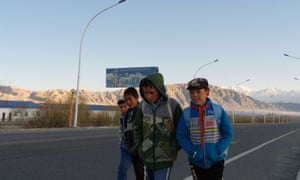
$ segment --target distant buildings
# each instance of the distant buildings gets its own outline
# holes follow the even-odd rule
[[[18,120],[22,120],[26,121],[35,116],[37,111],[44,104],[33,103],[35,102],[29,101],[16,101],[4,100],[0,100],[0,122],[14,121]],[[115,116],[118,110],[117,106],[94,105],[93,105],[86,105],[89,110],[92,111],[92,115],[101,112],[107,112],[111,118]]]
[[[29,101],[14,101],[4,100],[0,100],[0,114],[1,116],[0,121],[11,121],[20,120],[18,119],[26,120],[29,118],[34,116],[34,112],[39,108],[39,104]]]

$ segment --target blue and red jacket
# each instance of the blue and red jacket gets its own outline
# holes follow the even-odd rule
[[[188,155],[188,159],[190,163],[204,169],[209,168],[215,163],[222,160],[225,160],[228,150],[230,144],[233,136],[233,132],[231,124],[228,115],[220,105],[212,103],[208,97],[206,104],[202,107],[196,106],[191,101],[190,107],[184,109],[178,124],[176,131],[176,136],[178,142]]]

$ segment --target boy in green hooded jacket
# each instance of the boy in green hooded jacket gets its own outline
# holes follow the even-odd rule
[[[168,97],[164,83],[162,74],[158,73],[153,73],[142,79],[139,86],[140,94],[143,99],[138,107],[136,115],[134,133],[134,140],[137,146],[140,157],[144,160],[144,164],[146,168],[146,176],[148,180],[169,179],[172,166],[177,156],[177,151],[181,148],[176,139],[176,128],[182,112],[182,109],[180,105],[175,99]]]

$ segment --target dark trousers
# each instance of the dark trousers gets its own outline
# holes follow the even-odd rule
[[[132,156],[132,161],[136,177],[136,180],[144,180],[145,178],[144,173],[145,169],[144,171],[144,165],[143,161],[140,157],[137,152],[135,153],[133,153]]]
[[[151,170],[146,168],[146,180],[169,180],[170,178],[170,176],[171,168],[167,168],[156,170]]]
[[[203,169],[192,164],[190,164],[193,178],[195,180],[222,180],[223,176],[224,164],[225,161],[223,159],[222,161],[216,162],[212,167],[207,169]]]
[[[127,147],[124,143],[121,143],[120,149],[121,151],[121,157],[118,170],[118,175],[117,180],[127,180],[127,173],[131,165],[133,165],[134,171],[136,176],[136,180],[144,180],[144,166],[143,161],[139,156],[137,152],[138,151],[135,151],[136,153],[129,152],[128,148]]]

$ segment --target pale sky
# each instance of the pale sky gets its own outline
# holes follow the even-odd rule
[[[200,69],[196,77],[206,77],[210,84],[220,86],[232,86],[240,83],[254,90],[270,88],[276,88],[284,90],[300,90],[300,81],[293,78],[300,78],[300,59],[283,56],[284,53],[296,57],[300,57],[300,0],[294,0],[180,0],[129,0],[99,15],[90,25],[85,35],[82,45],[80,89],[95,91],[109,90],[105,87],[105,78],[106,68],[158,66],[160,72],[164,75],[166,84],[185,83],[192,79],[198,68],[218,58],[219,62],[210,64]],[[1,64],[0,79],[0,85],[8,85],[31,90],[66,89],[76,89],[80,41],[84,29],[93,16],[102,10],[119,1],[112,0],[1,0],[0,7],[0,60]]]

